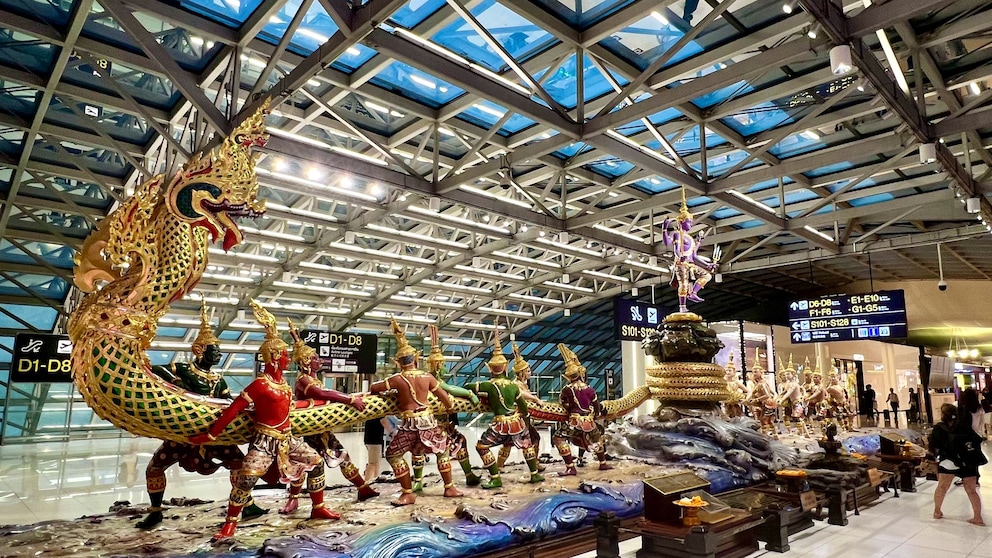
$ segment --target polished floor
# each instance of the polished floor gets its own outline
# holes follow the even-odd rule
[[[0,524],[28,523],[106,513],[114,502],[125,500],[135,503],[146,503],[143,469],[158,444],[156,440],[128,438],[0,446]],[[821,523],[793,538],[787,557],[938,558],[992,557],[992,527],[975,527],[964,522],[969,516],[968,502],[961,487],[952,487],[944,506],[945,519],[932,520],[932,498],[935,482],[920,481],[918,492],[897,499],[886,496],[877,504],[850,518],[850,524],[844,528]],[[203,477],[174,468],[169,471],[167,497],[194,497],[210,500],[226,500],[229,488],[226,475]],[[360,467],[364,467],[366,456],[360,433],[350,433],[339,436]],[[633,558],[640,543],[636,538],[622,544],[624,556]],[[992,481],[981,488],[986,504],[992,507],[992,485]],[[345,482],[336,468],[328,479],[331,484]],[[478,428],[465,428],[470,444],[480,432]],[[782,556],[777,553],[759,551],[751,556]],[[992,466],[983,471],[985,478],[992,478]],[[986,444],[986,454],[992,454],[992,445]],[[594,553],[586,553],[581,558],[594,558]],[[992,522],[991,511],[986,513],[986,520]]]

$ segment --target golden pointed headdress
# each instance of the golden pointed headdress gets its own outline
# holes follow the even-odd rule
[[[686,202],[686,198],[685,187],[682,187],[681,196],[681,205],[679,213],[677,217],[677,221],[682,222],[692,218],[692,214],[689,212],[688,207]]]
[[[761,365],[760,352],[760,347],[756,347],[754,361],[752,367],[752,371],[764,373],[766,369]]]
[[[518,345],[514,341],[512,344],[512,349],[514,357],[513,371],[515,375],[519,377],[522,374],[530,370],[530,365],[521,355]]]
[[[299,331],[291,319],[287,318],[290,333],[294,341],[293,346],[293,360],[301,369],[308,367],[312,359],[317,356],[316,350],[305,343],[302,338]]]
[[[439,343],[438,327],[432,323],[429,327],[429,333],[431,341],[431,347],[427,362],[428,371],[437,376],[442,370],[444,362],[444,358],[442,350]]]
[[[265,340],[262,344],[259,349],[264,363],[268,364],[276,361],[281,353],[288,348],[288,344],[282,340],[278,332],[276,318],[256,301],[252,298],[250,305],[257,321],[262,325],[265,330]]]
[[[220,341],[214,332],[208,316],[205,300],[201,300],[201,323],[199,333],[192,345],[191,350],[195,357],[198,359],[202,357],[208,345],[219,345]]]
[[[736,374],[737,371],[734,360],[734,353],[730,351],[728,358],[728,362],[724,368],[726,372],[733,372]]]
[[[581,365],[575,353],[568,349],[563,343],[559,343],[557,346],[564,359],[565,366],[565,370],[563,374],[567,380],[574,381],[583,377],[586,371],[585,367]]]
[[[391,317],[391,329],[393,334],[397,341],[397,350],[394,358],[401,366],[410,364],[416,361],[417,351],[408,342],[404,331],[397,322],[394,317]]]
[[[487,363],[491,373],[496,374],[501,374],[505,373],[508,360],[503,352],[499,334],[498,323],[498,319],[494,323],[495,328],[494,335],[493,355]]]

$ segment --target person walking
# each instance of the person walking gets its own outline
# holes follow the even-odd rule
[[[949,403],[941,405],[941,421],[936,425],[931,433],[929,442],[931,451],[938,461],[938,483],[934,495],[934,520],[943,518],[942,504],[955,477],[961,478],[972,508],[972,518],[967,521],[975,525],[984,525],[981,507],[981,499],[978,491],[977,478],[979,465],[987,461],[981,452],[980,445],[972,429],[971,418],[964,411]]]
[[[892,411],[893,415],[893,421],[896,426],[898,426],[898,415],[900,403],[898,394],[895,393],[894,388],[891,388],[887,397],[887,401]]]
[[[920,400],[919,393],[915,392],[913,388],[909,388],[908,398],[909,404],[909,408],[907,414],[907,424],[914,424],[920,422]]]
[[[864,393],[864,398],[866,414],[869,420],[874,421],[876,420],[877,403],[876,398],[876,393],[871,384],[867,384]]]

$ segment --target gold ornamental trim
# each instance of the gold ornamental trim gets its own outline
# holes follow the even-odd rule
[[[723,379],[725,373],[722,367],[716,364],[710,363],[697,363],[674,362],[670,363],[663,363],[646,367],[645,371],[648,376],[661,378],[693,376],[712,377]]]

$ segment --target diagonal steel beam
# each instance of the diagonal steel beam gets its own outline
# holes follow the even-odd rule
[[[129,8],[119,0],[102,0],[101,4],[105,9],[139,46],[153,64],[159,68],[182,93],[187,100],[194,105],[201,116],[209,122],[219,135],[226,136],[232,129],[227,119],[206,96],[194,79],[175,61],[171,55],[137,19]]]
[[[31,124],[31,128],[25,135],[21,153],[15,170],[10,181],[10,187],[8,193],[8,202],[4,204],[0,216],[0,238],[4,234],[13,209],[13,201],[24,178],[39,132],[52,100],[57,83],[61,80],[62,75],[69,61],[73,47],[87,21],[93,0],[81,0],[74,5],[70,22],[64,40],[64,46],[60,49],[59,54],[54,63],[46,86],[38,102],[38,107]]]

